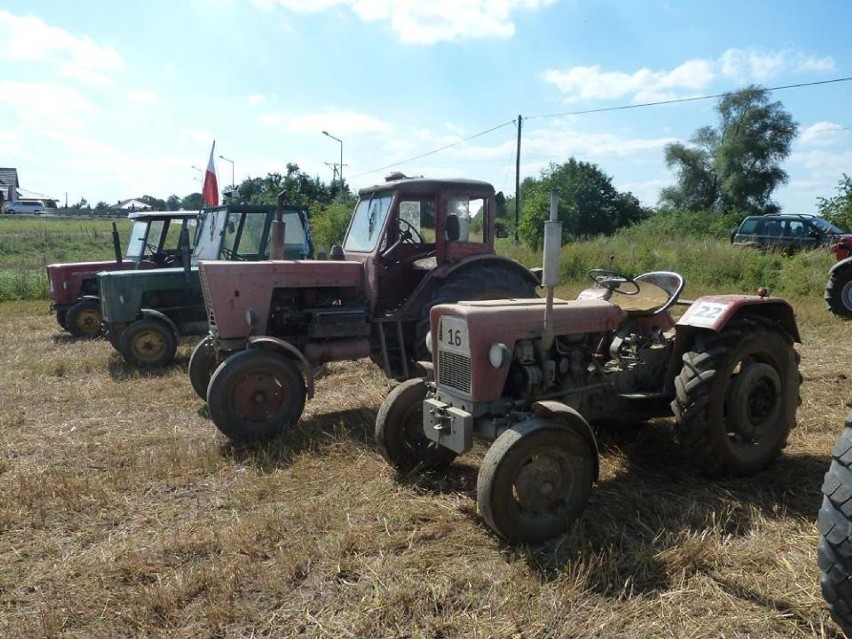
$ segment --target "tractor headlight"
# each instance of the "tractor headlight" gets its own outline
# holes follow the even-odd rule
[[[431,331],[428,331],[425,337],[426,347],[426,348],[430,355],[432,355],[432,354]]]
[[[494,343],[489,350],[489,362],[496,370],[507,364],[511,358],[511,353],[505,344],[499,343]]]
[[[257,326],[259,319],[258,315],[255,309],[250,308],[246,310],[245,317],[247,323],[250,329],[253,329]]]

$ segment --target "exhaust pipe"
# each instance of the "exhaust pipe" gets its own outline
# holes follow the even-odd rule
[[[272,238],[271,260],[284,260],[284,254],[285,223],[283,220],[283,209],[286,199],[286,191],[281,191],[277,196],[277,203],[275,215],[275,219],[272,225]]]
[[[114,252],[116,263],[120,265],[123,260],[119,235],[117,229],[116,224],[114,221],[112,224],[112,235]]]
[[[560,259],[562,228],[562,223],[558,219],[558,190],[552,189],[550,196],[550,219],[545,224],[543,255],[543,263],[542,284],[546,289],[546,300],[544,316],[543,334],[541,343],[542,353],[546,353],[553,344],[554,336],[552,314],[553,310],[554,288],[560,283]]]

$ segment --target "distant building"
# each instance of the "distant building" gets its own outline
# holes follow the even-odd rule
[[[128,211],[142,211],[151,210],[153,207],[139,200],[135,199],[130,199],[119,203],[117,208]]]
[[[17,190],[20,186],[18,179],[17,170],[14,168],[0,168],[0,206],[6,202],[18,200]]]

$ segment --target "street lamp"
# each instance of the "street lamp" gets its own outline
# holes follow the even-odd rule
[[[234,177],[234,161],[222,155],[217,156],[223,160],[230,163],[232,168],[232,179],[231,186],[235,188],[236,187]]]
[[[339,170],[340,190],[342,194],[343,188],[343,141],[340,139],[328,133],[327,131],[323,130],[322,133],[326,136],[332,139],[337,141],[340,145],[340,161]]]

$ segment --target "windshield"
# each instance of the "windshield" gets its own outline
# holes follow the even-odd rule
[[[822,218],[815,218],[812,222],[823,231],[827,233],[834,234],[843,234],[846,232]]]
[[[347,236],[344,243],[344,249],[348,251],[368,253],[372,251],[376,246],[389,211],[392,199],[392,193],[359,201],[353,216]]]
[[[227,210],[223,208],[205,211],[198,234],[197,241],[192,258],[192,264],[200,260],[218,260],[219,248],[222,234],[224,230],[227,216]]]
[[[145,246],[145,240],[148,224],[144,221],[134,221],[126,252],[126,258],[137,259],[143,257]]]

